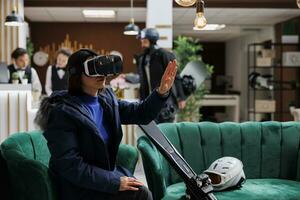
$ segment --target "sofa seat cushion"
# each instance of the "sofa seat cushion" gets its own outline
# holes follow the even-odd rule
[[[267,200],[300,200],[300,182],[293,181],[281,179],[247,179],[246,183],[244,184],[242,188],[229,191],[217,192],[214,193],[218,200]],[[167,187],[166,195],[164,196],[163,200],[177,200],[182,199],[185,194],[186,188],[184,183],[180,182]]]

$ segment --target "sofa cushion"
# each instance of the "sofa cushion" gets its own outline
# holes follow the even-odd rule
[[[217,192],[214,193],[218,200],[230,200],[234,199],[249,200],[274,200],[272,199],[281,200],[300,200],[300,182],[293,181],[289,180],[279,179],[248,179],[245,183],[242,188],[229,191]],[[184,183],[181,182],[176,184],[170,185],[167,189],[163,200],[176,200],[180,199],[184,196],[186,188]]]

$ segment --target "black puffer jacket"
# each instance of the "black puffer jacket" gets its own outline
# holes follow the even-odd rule
[[[44,131],[44,135],[47,140],[51,156],[49,167],[55,174],[59,188],[60,198],[66,200],[91,200],[108,199],[118,192],[121,176],[132,176],[126,169],[118,167],[115,165],[118,148],[122,138],[122,133],[121,124],[147,124],[156,117],[168,97],[163,98],[155,91],[144,101],[140,103],[130,103],[117,99],[114,94],[110,89],[105,89],[99,96],[99,101],[103,108],[104,112],[103,119],[107,125],[106,129],[109,134],[110,140],[109,145],[106,145],[100,136],[96,125],[89,115],[87,110],[80,103],[76,97],[72,96],[66,92],[55,92],[48,98],[44,99],[37,114],[36,123],[39,124]]]

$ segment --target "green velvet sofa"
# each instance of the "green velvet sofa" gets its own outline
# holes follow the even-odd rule
[[[1,169],[7,169],[7,172],[0,172],[4,175],[7,173],[11,187],[7,189],[13,194],[5,194],[15,200],[57,200],[57,195],[55,185],[51,175],[51,171],[47,169],[50,155],[47,145],[47,142],[39,130],[28,133],[17,133],[12,135],[1,144],[1,155],[4,161],[5,167],[2,166]],[[117,160],[118,164],[127,168],[132,172],[134,172],[138,157],[138,152],[136,148],[128,145],[120,145]]]
[[[209,167],[212,162],[218,158],[225,156],[231,156],[241,159],[244,165],[244,170],[247,178],[246,182],[242,188],[230,191],[215,192],[216,197],[221,200],[300,200],[300,154],[299,150],[300,140],[300,123],[294,122],[256,122],[234,123],[229,122],[221,123],[212,123],[208,122],[194,123],[183,122],[183,123],[160,124],[159,126],[162,131],[195,171],[199,174]],[[166,161],[146,136],[141,136],[138,140],[138,148],[141,153],[148,186],[152,192],[154,199],[173,200],[182,199],[185,193],[185,186],[181,179]]]

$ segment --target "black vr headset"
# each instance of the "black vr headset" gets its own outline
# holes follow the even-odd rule
[[[91,77],[108,76],[112,76],[120,74],[122,71],[122,65],[123,63],[120,56],[114,55],[109,55],[103,56],[105,55],[102,55],[86,60],[83,65],[84,65],[84,69],[83,71],[85,75]]]
[[[122,58],[116,55],[98,55],[93,51],[89,49],[81,49],[70,56],[68,63],[69,67],[69,72],[71,75],[74,74],[81,75],[83,72],[86,76],[93,77],[108,76],[112,76],[120,74],[122,71]],[[86,61],[86,57],[93,57],[87,60]]]

